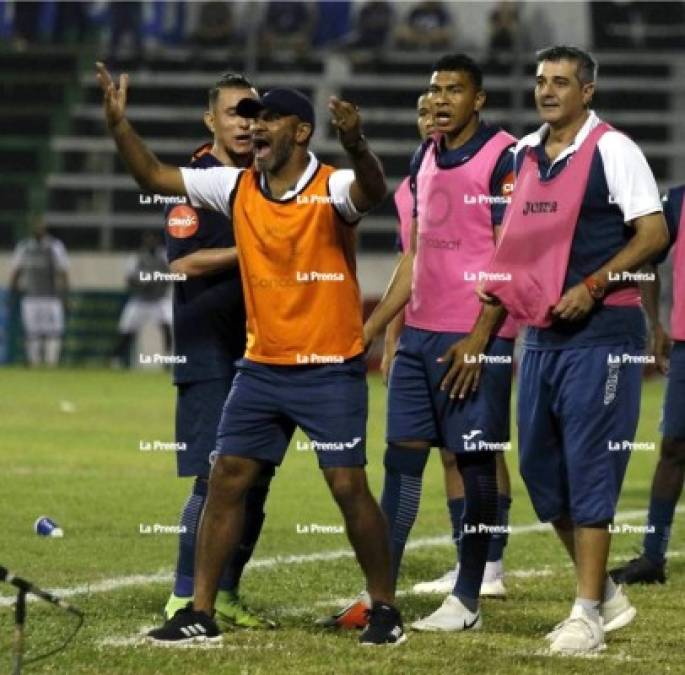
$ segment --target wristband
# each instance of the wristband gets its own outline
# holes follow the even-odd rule
[[[597,275],[591,275],[583,279],[584,284],[588,290],[591,296],[595,300],[601,300],[605,296],[606,290],[606,283],[603,283]]]
[[[365,135],[361,134],[353,143],[347,144],[343,143],[343,147],[347,153],[353,156],[357,156],[365,152],[368,148]]]

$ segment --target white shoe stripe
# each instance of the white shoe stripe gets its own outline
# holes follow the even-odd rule
[[[183,634],[187,637],[191,637],[191,634],[188,628],[184,627],[181,627],[180,629]]]

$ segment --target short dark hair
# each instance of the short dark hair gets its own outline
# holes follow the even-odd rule
[[[228,72],[224,72],[209,90],[208,93],[210,107],[214,106],[221,90],[224,89],[255,89],[254,85],[244,76],[240,74]]]
[[[431,72],[442,71],[459,71],[468,73],[477,89],[481,90],[483,81],[483,72],[479,65],[470,57],[463,53],[448,54],[442,57],[434,64]]]
[[[564,45],[557,45],[539,50],[536,54],[536,59],[538,64],[545,61],[557,62],[561,60],[565,60],[574,61],[577,65],[577,77],[582,85],[597,81],[598,64],[591,54],[577,47]]]

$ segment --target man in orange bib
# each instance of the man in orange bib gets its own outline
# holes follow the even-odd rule
[[[243,99],[235,109],[240,116],[252,118],[251,131],[255,154],[255,168],[218,167],[207,169],[179,168],[162,164],[132,129],[124,114],[128,81],[124,74],[116,86],[103,64],[97,64],[108,127],[131,174],[145,190],[162,194],[186,194],[194,207],[210,208],[232,217],[247,311],[247,349],[224,407],[204,511],[198,536],[194,601],[148,636],[156,642],[181,645],[222,639],[212,615],[218,581],[225,561],[237,547],[244,515],[244,496],[265,464],[279,465],[297,425],[308,435],[324,475],[345,520],[346,531],[364,573],[372,602],[368,625],[359,637],[362,644],[398,644],[406,640],[400,615],[395,607],[387,532],[381,512],[369,489],[364,468],[367,402],[360,293],[355,273],[355,226],[365,212],[380,202],[387,191],[382,166],[367,146],[357,108],[332,96],[329,109],[353,170],[338,170],[320,163],[308,148],[315,124],[313,106],[303,94],[291,89],[274,89],[259,99]]]

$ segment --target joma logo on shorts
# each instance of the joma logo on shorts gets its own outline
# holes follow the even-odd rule
[[[607,378],[605,383],[604,404],[606,406],[610,404],[615,400],[618,384],[618,378],[620,367],[620,365],[613,363],[608,363]]]
[[[557,210],[557,201],[533,201],[535,202],[526,201],[522,213],[523,215],[545,213],[555,213]]]

